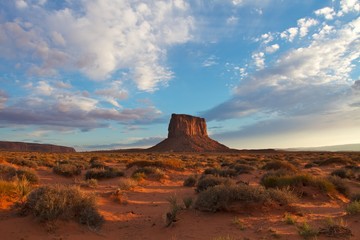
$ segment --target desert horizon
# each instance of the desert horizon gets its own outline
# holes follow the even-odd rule
[[[291,1],[277,0],[111,0],[14,0],[0,2],[0,238],[6,240],[28,240],[47,239],[55,240],[98,239],[171,240],[360,239],[360,0]]]

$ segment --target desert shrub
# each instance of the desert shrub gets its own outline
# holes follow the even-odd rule
[[[308,163],[306,164],[305,164],[304,168],[306,168],[306,169],[318,166],[316,163]]]
[[[238,173],[233,169],[227,169],[211,168],[207,168],[209,169],[205,169],[203,174],[208,175],[213,175],[223,177],[233,177],[238,175]]]
[[[141,167],[133,172],[132,176],[137,175],[135,174],[143,173],[145,176],[145,178],[153,179],[158,180],[160,180],[166,177],[166,175],[164,171],[158,168],[154,167]]]
[[[331,176],[327,178],[335,187],[337,191],[347,197],[351,196],[350,195],[350,191],[349,187],[345,184],[344,180],[336,176]]]
[[[196,192],[200,192],[205,190],[211,187],[213,187],[217,185],[224,184],[230,185],[231,184],[231,180],[228,178],[219,177],[210,175],[208,176],[201,177],[197,184]]]
[[[352,163],[352,162],[353,161],[349,160],[339,157],[332,157],[325,160],[319,161],[317,163],[321,166],[326,166],[335,164],[342,165],[346,165]]]
[[[56,165],[68,164],[73,165],[82,170],[88,169],[89,165],[89,163],[83,160],[59,160],[61,161],[56,161]]]
[[[271,161],[265,164],[263,167],[264,170],[279,170],[281,169],[293,172],[296,172],[297,170],[297,168],[292,164],[288,162],[276,160],[275,161]]]
[[[236,164],[231,167],[238,173],[236,174],[242,174],[249,173],[255,169],[255,168],[246,164]]]
[[[360,193],[356,193],[351,196],[351,201],[360,201]]]
[[[351,231],[347,226],[343,219],[337,220],[339,221],[333,220],[332,218],[327,220],[325,226],[321,227],[319,231],[319,235],[324,235],[329,238],[333,238],[346,239],[350,238],[352,236],[352,232]]]
[[[106,166],[106,164],[102,161],[101,160],[99,157],[92,157],[90,161],[90,168],[105,168]]]
[[[68,177],[76,176],[81,174],[81,169],[75,165],[69,164],[59,164],[53,168],[53,172],[59,175],[65,176]]]
[[[197,180],[196,176],[190,176],[184,180],[183,186],[190,187],[194,187],[196,184]]]
[[[121,171],[115,168],[107,167],[109,168],[98,169],[96,168],[87,170],[87,171],[85,174],[85,179],[106,179],[111,178],[120,177],[124,176],[124,172]]]
[[[284,217],[284,221],[286,224],[293,225],[297,222],[296,221],[293,215],[288,213],[285,213]]]
[[[332,173],[331,171],[331,175],[336,176],[342,178],[346,178],[350,179],[354,177],[354,175],[353,171],[349,169],[341,168],[341,169],[334,170]]]
[[[286,189],[280,189],[274,188],[276,189],[268,189],[267,192],[271,200],[285,206],[295,202],[299,199],[297,197],[291,190],[284,188]]]
[[[24,178],[28,181],[33,184],[36,183],[38,183],[39,179],[39,178],[35,171],[31,169],[27,168],[21,168],[17,170],[16,169],[16,174],[15,176],[20,179]]]
[[[37,167],[37,163],[31,160],[22,159],[16,158],[12,158],[8,160],[8,162],[15,165],[27,167],[31,168],[35,168]]]
[[[318,189],[324,192],[329,193],[336,191],[336,188],[332,182],[327,179],[323,178],[317,178],[307,174],[285,175],[279,174],[277,171],[272,173],[268,173],[263,176],[261,180],[262,185],[267,188],[285,188],[289,187],[295,190],[299,187],[310,186]]]
[[[118,185],[119,189],[124,190],[130,190],[134,188],[138,185],[138,182],[132,179],[126,178],[122,179],[120,179],[118,183]]]
[[[0,199],[4,199],[11,198],[15,195],[15,189],[16,191],[15,184],[12,182],[2,180],[0,180]]]
[[[94,195],[91,195],[81,192],[79,188],[67,186],[58,185],[54,186],[43,186],[32,191],[28,196],[27,200],[21,209],[21,213],[25,215],[32,214],[40,220],[45,222],[59,219],[68,220],[73,219],[82,224],[86,224],[90,227],[95,228],[101,227],[103,223],[104,219],[99,213],[97,209]]]
[[[293,199],[288,198],[285,193],[270,191],[260,187],[255,187],[243,184],[245,185],[220,185],[209,188],[206,190],[199,193],[198,197],[195,203],[195,207],[200,210],[205,211],[210,211],[214,212],[222,210],[228,210],[229,206],[234,202],[249,203],[256,203],[263,204],[266,202],[277,202],[283,204],[288,204],[292,203]]]
[[[193,202],[193,198],[191,197],[185,197],[184,199],[183,197],[183,202],[186,209],[189,209],[191,206]]]
[[[181,209],[182,209],[180,205],[178,205],[177,200],[175,196],[172,196],[167,199],[170,204],[170,208],[169,212],[166,213],[166,226],[168,227],[178,220],[177,217],[178,214]]]
[[[359,200],[357,201],[353,201],[349,203],[346,207],[346,209],[345,209],[347,213],[351,215],[360,214],[360,202]]]
[[[318,234],[318,230],[309,225],[307,222],[304,222],[303,224],[298,227],[298,231],[299,235],[303,237],[304,239],[308,239],[316,237]]]
[[[5,179],[10,179],[16,175],[16,169],[14,167],[3,164],[0,164],[0,178]]]
[[[146,175],[145,173],[141,172],[133,174],[132,174],[131,178],[135,180],[136,181],[141,181],[145,179]]]
[[[89,179],[88,179],[81,183],[81,186],[83,186],[91,188],[96,188],[98,185],[98,180],[96,179],[91,179],[93,178]]]

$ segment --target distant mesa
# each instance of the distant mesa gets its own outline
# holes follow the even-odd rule
[[[7,151],[31,152],[48,152],[65,153],[69,153],[76,152],[74,148],[70,147],[56,145],[48,144],[29,143],[23,142],[18,142],[0,141],[0,150]]]
[[[148,149],[149,151],[162,152],[220,152],[229,151],[230,149],[226,146],[210,138],[207,133],[207,127],[205,119],[203,118],[193,116],[184,114],[172,114],[168,129],[168,138],[164,140],[158,144]]]

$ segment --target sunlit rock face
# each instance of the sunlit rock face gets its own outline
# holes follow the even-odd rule
[[[196,117],[188,115],[182,114],[172,114],[168,129],[168,138],[171,138],[185,136],[200,136],[207,137],[207,129],[206,122],[204,118]]]
[[[169,125],[168,130],[168,138],[153,147],[152,147],[147,150],[158,152],[223,152],[231,150],[224,145],[208,137],[207,130],[206,122],[204,118],[197,117],[184,114],[172,114]]]
[[[64,153],[75,152],[75,149],[71,147],[59,146],[60,145],[42,144],[32,143],[20,142],[16,142],[0,141],[0,150],[12,151],[27,152],[51,152]]]

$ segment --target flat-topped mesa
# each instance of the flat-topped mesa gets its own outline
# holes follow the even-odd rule
[[[208,136],[206,122],[204,118],[196,117],[184,114],[172,114],[168,129],[168,138],[172,138],[186,136],[202,136],[206,137]]]
[[[148,149],[148,151],[161,152],[226,152],[231,150],[224,145],[219,143],[208,136],[206,122],[204,118],[197,117],[184,114],[172,114],[168,129],[168,138],[164,140],[156,145]]]

